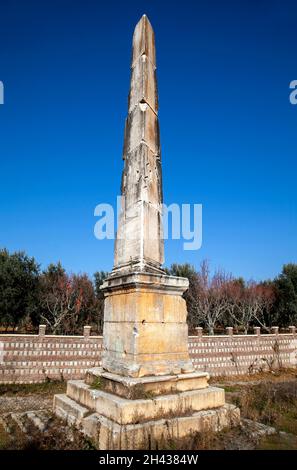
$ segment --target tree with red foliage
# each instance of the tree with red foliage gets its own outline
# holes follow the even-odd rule
[[[56,266],[52,264],[42,274],[40,280],[41,287],[40,296],[42,310],[40,316],[41,321],[45,322],[53,334],[63,334],[67,333],[75,334],[81,332],[83,324],[90,323],[96,312],[96,301],[94,288],[92,283],[86,274],[80,275],[67,274],[59,262]]]
[[[265,283],[258,284],[252,280],[246,283],[242,280],[233,280],[227,284],[227,289],[229,301],[227,310],[231,319],[236,326],[243,328],[246,335],[252,323],[253,324],[258,324],[268,330],[266,323],[265,314],[268,315],[273,306],[275,297],[273,286],[263,284]]]

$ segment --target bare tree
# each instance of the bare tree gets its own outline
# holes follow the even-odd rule
[[[227,309],[229,299],[228,298],[228,293],[226,289],[226,285],[230,280],[230,276],[221,270],[217,270],[213,276],[210,275],[209,263],[205,260],[201,263],[200,270],[196,276],[195,289],[192,294],[192,302],[195,313],[197,323],[203,323],[206,327],[210,335],[214,335],[214,329]]]
[[[237,282],[236,280],[228,284],[229,301],[227,309],[229,315],[233,320],[235,324],[244,329],[246,335],[252,323],[260,324],[263,328],[268,329],[265,322],[265,318],[264,314],[266,313],[273,307],[274,297],[273,289],[269,286],[258,284],[254,281],[250,281],[246,284],[243,282]]]
[[[267,329],[266,322],[270,312],[273,308],[275,297],[274,289],[271,283],[262,283],[258,284],[253,281],[245,282],[243,278],[236,279],[222,270],[217,270],[212,277],[210,271],[209,264],[205,259],[201,264],[198,273],[191,265],[172,265],[170,273],[174,275],[189,277],[189,288],[185,295],[188,311],[188,320],[190,328],[199,325],[203,325],[207,328],[210,335],[213,335],[215,327],[230,324],[244,329],[246,335],[251,324],[258,324]]]

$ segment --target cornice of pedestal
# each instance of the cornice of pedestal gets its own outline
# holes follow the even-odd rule
[[[188,289],[189,283],[187,278],[171,276],[164,274],[158,274],[146,272],[139,272],[135,271],[130,273],[122,273],[111,275],[106,279],[100,289],[106,294],[118,290],[125,290],[132,289],[150,291],[161,291],[165,294],[167,293],[173,295],[180,295]]]

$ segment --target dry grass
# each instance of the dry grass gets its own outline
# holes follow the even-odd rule
[[[89,440],[76,430],[71,428],[66,428],[63,422],[62,422],[57,418],[53,417],[45,431],[41,432],[32,425],[28,428],[28,432],[25,434],[16,427],[13,431],[13,439],[9,438],[0,428],[0,450],[80,450],[93,450],[94,448]]]
[[[275,427],[278,431],[283,431],[297,435],[297,380],[287,382],[279,383],[267,381],[257,385],[246,386],[241,392],[233,396],[232,400],[241,410],[242,416],[267,425]]]
[[[256,449],[261,450],[296,450],[297,448],[297,438],[295,435],[291,434],[284,434],[281,433],[263,438],[259,444],[256,448]]]
[[[45,396],[51,396],[58,393],[64,393],[66,390],[66,381],[49,380],[42,383],[24,384],[0,384],[0,396],[13,396],[17,395],[22,396],[31,395],[33,394]]]
[[[235,384],[244,382],[248,383],[253,382],[262,382],[266,380],[276,382],[282,382],[287,381],[296,380],[297,376],[297,372],[296,369],[291,369],[287,368],[278,370],[262,372],[252,374],[236,375],[221,376],[217,377],[215,376],[210,378],[209,384],[230,384],[235,383]]]
[[[162,450],[241,450],[250,450],[255,449],[257,443],[244,433],[240,425],[233,428],[226,428],[219,432],[215,432],[208,430],[201,432],[193,433],[186,437],[179,439],[175,439],[169,438],[161,440],[157,445],[157,449]]]

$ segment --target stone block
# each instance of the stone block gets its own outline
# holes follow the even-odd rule
[[[296,327],[294,326],[289,326],[289,333],[295,335],[296,333]]]
[[[173,295],[161,295],[155,292],[148,292],[144,295],[139,291],[134,291],[126,293],[119,293],[116,295],[107,297],[105,301],[105,321],[112,322],[132,322],[145,324],[148,323],[181,323],[186,321],[187,313],[185,300],[181,296]]]
[[[129,158],[129,154],[138,147],[141,143],[145,143],[153,153],[153,154],[160,155],[160,150],[159,127],[158,117],[146,102],[140,103],[134,107],[127,117],[125,127],[125,141],[123,153],[124,158]]]
[[[70,425],[74,425],[80,423],[83,418],[89,413],[89,409],[85,407],[73,400],[65,394],[58,394],[54,396],[53,407],[55,414],[66,421]]]
[[[83,331],[84,338],[87,339],[90,337],[91,330],[91,326],[84,326]]]
[[[146,202],[160,211],[163,197],[162,195],[161,176],[161,171],[160,156],[152,151],[147,145],[146,143],[141,141],[128,155],[125,155],[125,167],[122,182],[122,191],[123,195],[122,204],[123,215],[127,217],[138,214],[128,213],[127,211],[136,207],[137,204],[140,200]]]
[[[45,336],[46,329],[46,325],[40,324],[39,327],[39,336]]]
[[[128,111],[131,112],[138,103],[143,101],[147,102],[154,112],[157,113],[158,109],[158,101],[156,85],[156,80],[155,67],[146,55],[141,55],[134,63],[132,68],[131,75],[131,83],[130,90],[128,107]]]
[[[129,354],[137,355],[146,354],[151,355],[153,350],[155,354],[178,353],[187,353],[188,349],[187,339],[188,335],[188,328],[186,323],[166,323],[156,322],[152,323],[146,322],[105,322],[104,327],[104,347],[111,351],[119,352],[126,355]]]
[[[82,381],[68,381],[67,388],[67,399],[71,399],[78,403],[84,408],[85,407],[119,424],[131,424],[150,420],[154,420],[167,417],[177,416],[190,415],[197,411],[217,408],[225,404],[224,390],[220,388],[210,387],[203,389],[158,396],[153,398],[142,398],[131,400],[101,390],[93,389],[88,385]]]
[[[105,417],[97,413],[91,414],[80,421],[80,427],[83,433],[93,440],[95,447],[99,450],[118,450],[123,449],[127,450],[144,449],[161,449],[164,444],[167,446],[169,441],[177,440],[197,432],[214,431],[220,431],[225,428],[231,426],[237,426],[240,422],[240,416],[239,409],[232,405],[225,404],[225,405],[213,410],[205,410],[196,412],[189,416],[177,417],[173,417],[166,419],[162,419],[135,424],[127,425],[120,425]]]
[[[103,352],[102,359],[102,364],[105,369],[113,373],[119,373],[122,375],[132,377],[143,377],[153,375],[158,376],[170,374],[176,374],[192,372],[194,368],[191,361],[189,359],[188,353],[184,353],[158,354],[154,353],[142,355],[123,354],[119,352],[108,351],[106,355]]]
[[[182,295],[188,285],[188,279],[144,273],[128,273],[124,275],[112,276],[106,280],[102,287],[105,297],[104,339],[102,361],[103,368],[110,372],[133,377],[139,377],[147,375],[156,375],[177,374],[183,372],[190,372],[194,369],[189,357],[188,346],[188,329],[186,321],[186,305]]]
[[[260,336],[261,334],[261,328],[259,327],[253,327],[254,333],[255,335]]]
[[[94,368],[87,371],[86,378],[86,383],[91,386],[95,383],[100,383],[104,390],[129,399],[135,398],[140,395],[138,394],[155,396],[163,394],[167,394],[206,388],[208,387],[209,374],[205,372],[200,372],[196,371],[192,373],[187,373],[175,375],[149,376],[138,378],[134,378],[121,376],[104,371],[102,368]]]
[[[163,241],[162,217],[160,208],[152,206],[145,201],[138,201],[131,207],[127,209],[125,214],[121,216],[121,220],[116,242],[115,257],[115,266],[126,264],[130,270],[134,261],[139,262],[140,259],[144,259],[143,264],[150,263],[157,265],[162,264],[164,260]]]

